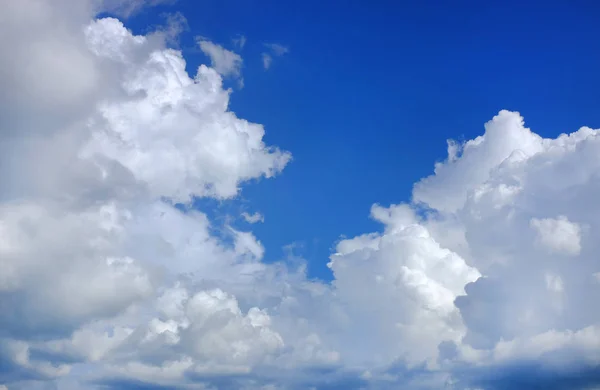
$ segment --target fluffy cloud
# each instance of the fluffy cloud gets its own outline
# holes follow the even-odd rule
[[[61,389],[150,387],[212,389],[443,388],[531,388],[535,385],[523,370],[528,369],[546,388],[589,388],[600,381],[596,373],[600,360],[600,312],[590,304],[600,299],[597,231],[600,227],[600,211],[594,206],[600,186],[600,132],[586,128],[548,140],[526,128],[519,113],[503,111],[486,124],[484,134],[463,144],[449,142],[447,160],[436,165],[434,174],[415,184],[411,203],[371,207],[371,217],[382,224],[382,230],[339,241],[329,263],[335,280],[327,283],[307,279],[303,262],[263,263],[264,246],[254,234],[228,226],[217,233],[207,215],[190,207],[195,197],[234,198],[245,181],[280,174],[291,154],[263,143],[263,126],[240,119],[228,110],[230,92],[221,85],[229,63],[201,65],[191,78],[181,52],[167,48],[164,32],[135,36],[116,18],[93,19],[99,3],[29,0],[5,4],[0,15],[0,47],[12,49],[13,56],[0,61],[1,102],[0,163],[3,181],[0,191],[0,381],[12,390],[54,387]],[[262,218],[261,214],[241,214],[250,224]],[[272,54],[285,53],[273,45]]]
[[[529,225],[538,232],[536,239],[539,244],[545,247],[550,251],[575,256],[579,254],[581,250],[581,228],[578,224],[570,222],[565,216],[560,216],[556,219],[550,218],[538,219],[533,217]]]
[[[276,332],[269,330],[269,314],[258,308],[239,309],[234,296],[215,288],[190,287],[185,316],[147,317],[161,312],[154,302],[164,300],[164,285],[184,273],[201,275],[195,280],[226,279],[233,284],[260,270],[263,248],[251,233],[231,230],[231,245],[211,235],[210,224],[201,212],[180,212],[170,202],[188,202],[194,197],[230,198],[236,195],[241,182],[264,176],[272,177],[283,169],[291,155],[262,143],[263,127],[240,119],[227,110],[229,92],[223,89],[217,70],[201,65],[194,79],[188,76],[181,53],[166,48],[163,34],[133,36],[117,19],[92,20],[97,4],[33,1],[3,6],[2,30],[24,32],[16,42],[3,33],[2,46],[12,45],[19,49],[10,61],[2,61],[3,105],[1,168],[5,178],[0,194],[0,308],[0,353],[3,364],[0,380],[15,388],[31,388],[35,381],[68,375],[74,365],[106,361],[106,369],[124,358],[125,366],[143,367],[161,344],[172,342],[179,328],[186,328],[180,337],[198,343],[190,353],[194,369],[256,365],[262,355],[278,349],[283,342]],[[215,352],[203,367],[200,357],[211,344]],[[134,346],[148,352],[146,357],[131,357]],[[240,361],[220,361],[216,355],[228,357],[233,352]],[[137,339],[145,329],[150,340]]]
[[[377,220],[385,224],[384,234],[370,234],[339,242],[329,265],[335,276],[333,283],[336,298],[348,307],[347,316],[364,319],[351,328],[354,334],[370,334],[368,338],[355,342],[348,354],[359,351],[371,359],[380,359],[377,364],[382,366],[400,358],[411,364],[418,364],[426,360],[431,367],[436,361],[438,344],[444,341],[460,341],[464,330],[454,303],[457,296],[464,294],[463,286],[479,277],[478,271],[468,266],[462,258],[453,252],[440,246],[406,204],[387,209],[374,205],[371,215]]]
[[[158,297],[156,307],[158,316],[151,319],[142,326],[138,326],[113,352],[112,363],[105,367],[106,375],[147,381],[151,383],[175,386],[186,381],[185,376],[243,375],[249,373],[254,366],[263,363],[283,348],[284,344],[281,336],[270,328],[271,319],[265,311],[254,307],[243,313],[234,297],[219,289],[202,290],[190,296],[187,289],[178,286],[166,290]],[[142,360],[132,360],[130,356],[139,356]]]
[[[423,180],[415,186],[415,199],[426,203],[440,212],[436,218],[458,219],[468,250],[458,250],[485,276],[465,286],[466,295],[458,297],[455,302],[467,327],[467,333],[459,348],[460,358],[471,363],[494,365],[528,361],[549,370],[553,361],[558,360],[572,369],[585,370],[598,364],[598,356],[594,348],[594,330],[600,319],[600,312],[589,307],[589,303],[599,298],[600,288],[593,276],[599,266],[595,258],[599,246],[591,237],[592,232],[599,228],[600,216],[593,205],[593,195],[597,190],[598,149],[600,145],[597,131],[585,127],[572,134],[563,134],[555,139],[543,139],[524,127],[523,120],[517,113],[503,111],[487,124],[485,135],[450,150],[448,160],[436,166],[436,175]],[[503,385],[502,378],[496,378],[493,386],[483,388],[501,388],[515,378],[507,378]]]

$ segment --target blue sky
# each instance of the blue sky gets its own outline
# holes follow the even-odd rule
[[[281,248],[294,242],[302,245],[295,252],[308,260],[310,275],[328,280],[332,277],[326,265],[334,243],[343,235],[350,237],[381,228],[366,217],[373,202],[386,205],[410,200],[413,183],[432,172],[434,162],[446,158],[446,139],[468,140],[482,133],[484,123],[501,109],[517,110],[524,116],[528,127],[545,137],[572,132],[582,126],[599,127],[598,102],[600,56],[596,50],[600,29],[595,19],[600,6],[592,2],[521,2],[511,1],[405,2],[383,1],[368,2],[276,1],[179,1],[173,5],[145,9],[125,23],[135,31],[146,31],[149,25],[164,23],[163,12],[181,12],[188,21],[189,30],[181,35],[181,46],[192,74],[198,64],[210,62],[195,46],[193,38],[200,35],[233,50],[232,39],[241,34],[248,38],[242,54],[245,88],[233,92],[230,108],[241,117],[266,125],[266,141],[293,152],[293,161],[279,178],[244,187],[241,194],[242,206],[209,204],[219,214],[244,206],[264,214],[266,223],[255,225],[254,232],[266,247],[266,261],[280,260],[286,254]],[[290,53],[280,58],[265,72],[260,58],[264,42],[277,42],[290,48]]]

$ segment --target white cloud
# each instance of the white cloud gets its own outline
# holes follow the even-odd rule
[[[187,345],[201,343],[188,352],[195,370],[252,366],[281,347],[281,338],[269,328],[269,314],[258,308],[240,310],[233,296],[216,288],[189,287],[186,317],[148,317],[159,309],[153,303],[165,289],[164,284],[181,273],[201,273],[203,280],[224,280],[239,286],[265,267],[260,262],[264,249],[251,233],[235,231],[232,246],[212,236],[206,216],[199,212],[182,213],[165,202],[164,198],[187,202],[192,196],[233,197],[243,181],[279,173],[291,155],[263,144],[263,127],[240,119],[227,110],[229,96],[216,70],[201,65],[194,80],[187,75],[181,53],[165,48],[164,35],[133,36],[117,19],[92,20],[91,6],[57,2],[21,2],[3,8],[3,31],[18,31],[24,22],[35,29],[14,39],[0,39],[0,46],[15,45],[18,49],[11,61],[1,61],[4,109],[13,112],[2,120],[2,152],[0,164],[5,181],[0,196],[0,300],[3,311],[0,321],[0,355],[14,372],[0,373],[0,381],[8,381],[11,388],[32,388],[27,378],[49,379],[68,376],[74,362],[98,365],[91,373],[99,373],[112,366],[141,367],[159,350],[182,337]],[[210,310],[222,300],[233,310],[225,318],[220,310],[201,316],[201,302]],[[43,67],[49,79],[32,76]],[[231,352],[239,361],[226,361]],[[146,332],[151,339],[137,339]],[[206,356],[209,346],[215,352]],[[186,332],[177,330],[186,324]]]
[[[128,67],[129,79],[121,85],[128,94],[144,93],[144,98],[114,104],[106,103],[101,106],[98,125],[107,124],[110,131],[96,132],[84,152],[89,156],[104,156],[118,162],[130,170],[136,178],[148,183],[150,191],[154,194],[186,200],[192,193],[200,197],[205,195],[228,198],[236,195],[239,182],[264,175],[270,177],[280,172],[289,160],[289,154],[275,149],[267,148],[262,141],[264,130],[262,126],[239,119],[232,113],[227,111],[229,92],[222,89],[221,79],[215,70],[203,66],[199,67],[194,81],[184,71],[185,63],[179,53],[169,50],[154,52],[141,63]],[[104,19],[95,23],[88,35],[116,36],[122,34],[122,26],[113,20]],[[108,40],[93,46],[95,51],[104,57],[113,56],[107,52],[116,48],[106,46]],[[130,50],[124,40],[120,50]],[[163,161],[160,165],[155,165],[156,161]],[[120,56],[129,54],[121,51]],[[139,39],[131,36],[130,40]]]
[[[479,186],[489,180],[493,169],[498,168],[503,161],[524,159],[538,152],[541,148],[542,139],[524,126],[522,119],[518,113],[503,111],[485,126],[485,135],[468,141],[461,145],[450,143],[448,148],[449,158],[446,163],[438,163],[435,167],[435,174],[422,180],[415,185],[413,196],[416,202],[423,202],[436,209],[442,211],[455,212],[464,204],[470,191],[485,191]],[[501,197],[508,197],[513,186],[503,187],[495,196]]]
[[[283,55],[289,52],[289,48],[280,44],[274,43],[266,43],[262,44],[268,49],[268,52],[262,52],[262,60],[264,69],[267,70],[271,67],[273,60],[274,56],[278,57]]]
[[[491,372],[526,360],[566,375],[565,367],[588,368],[598,364],[600,310],[589,304],[600,299],[597,231],[600,227],[600,211],[597,207],[600,132],[588,128],[547,140],[527,129],[518,113],[503,111],[485,126],[485,134],[463,144],[449,142],[447,161],[437,164],[433,175],[414,185],[413,203],[371,208],[371,216],[383,226],[382,230],[339,241],[328,264],[335,278],[331,284],[308,279],[303,262],[263,263],[265,248],[253,233],[226,227],[217,235],[208,216],[197,210],[179,211],[170,202],[187,202],[196,197],[233,198],[245,181],[279,174],[291,155],[263,143],[264,127],[242,120],[228,110],[229,91],[223,89],[219,70],[201,65],[193,78],[188,75],[181,52],[166,48],[164,33],[135,36],[116,19],[93,20],[93,3],[33,0],[7,3],[0,16],[0,48],[14,55],[0,59],[0,118],[0,168],[4,182],[0,190],[0,318],[0,381],[13,389],[120,387],[130,384],[188,388],[321,388],[326,384],[349,388],[441,388],[452,380],[464,388],[483,387]],[[250,222],[259,220],[260,214],[242,214]]]
[[[258,212],[256,212],[252,214],[246,213],[248,212],[244,212],[241,214],[245,221],[251,224],[257,223],[260,222],[264,222],[264,216]]]
[[[205,55],[209,57],[211,61],[211,66],[221,75],[225,77],[239,77],[241,73],[241,69],[243,61],[240,55],[226,49],[221,46],[207,40],[200,38],[198,40],[198,44]]]
[[[466,295],[457,298],[456,302],[466,326],[466,334],[462,348],[463,358],[479,364],[488,353],[497,353],[511,343],[526,345],[553,331],[576,333],[595,325],[600,319],[600,311],[591,308],[585,303],[600,298],[600,289],[589,276],[598,270],[594,254],[600,249],[597,243],[583,235],[582,225],[591,233],[600,227],[600,215],[594,210],[592,193],[596,192],[595,171],[600,163],[594,155],[600,146],[598,132],[585,127],[569,135],[564,134],[555,139],[544,139],[524,128],[522,119],[517,114],[504,111],[487,125],[485,135],[462,146],[461,154],[436,167],[436,175],[421,181],[415,188],[415,198],[442,212],[437,218],[450,218],[460,223],[468,249],[458,250],[486,277],[466,286]],[[577,342],[568,337],[566,342],[555,347],[552,356],[569,364],[579,364],[585,370],[585,364],[576,359]],[[547,358],[537,354],[530,359],[541,365],[551,364]],[[515,363],[521,357],[505,351],[506,358]],[[565,263],[564,255],[573,259]]]
[[[346,355],[361,353],[360,359],[380,359],[379,365],[389,364],[400,357],[415,365],[424,360],[434,365],[437,354],[437,347],[440,342],[449,340],[460,341],[464,331],[459,315],[453,303],[456,297],[464,293],[464,285],[477,279],[480,273],[468,266],[460,256],[439,246],[426,227],[422,225],[406,204],[387,209],[374,205],[371,215],[377,220],[385,224],[385,232],[381,234],[372,234],[341,241],[338,245],[329,265],[334,273],[335,296],[347,307],[349,318],[362,318],[352,331],[369,333],[368,339],[354,341],[352,345],[347,347]]]
[[[578,255],[581,250],[581,228],[578,224],[571,222],[564,216],[559,216],[557,219],[547,218],[540,219],[536,218],[532,218],[529,225],[536,231],[537,235],[536,239],[539,244],[545,247],[552,252],[565,253],[563,254],[574,256]]]

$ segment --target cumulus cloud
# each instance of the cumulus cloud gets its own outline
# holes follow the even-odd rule
[[[596,171],[599,161],[592,151],[599,147],[598,131],[583,127],[575,133],[561,135],[555,139],[544,139],[527,129],[518,113],[502,111],[487,126],[483,136],[459,146],[460,154],[450,153],[447,161],[436,166],[436,174],[415,185],[415,199],[438,210],[438,218],[458,219],[468,250],[458,250],[485,276],[465,286],[466,294],[454,300],[466,326],[466,334],[458,349],[461,360],[480,365],[485,361],[491,376],[494,369],[526,360],[549,371],[556,360],[575,369],[585,370],[598,364],[597,352],[590,353],[584,345],[594,346],[594,328],[600,319],[600,311],[588,309],[587,303],[599,298],[600,290],[593,277],[598,267],[595,257],[599,246],[583,232],[591,232],[598,228],[599,216],[592,205],[592,194],[597,190]],[[505,388],[514,377],[495,378],[498,384],[488,388]],[[584,335],[591,338],[586,341],[574,341]]]
[[[282,342],[276,331],[269,330],[269,317],[264,310],[253,307],[239,308],[233,295],[215,287],[188,285],[184,314],[161,310],[166,285],[178,275],[200,273],[198,280],[225,279],[238,286],[261,268],[262,246],[250,232],[232,231],[232,245],[210,235],[210,224],[202,212],[183,212],[170,205],[197,197],[229,198],[235,196],[242,182],[263,176],[271,177],[281,172],[291,155],[263,143],[263,127],[238,118],[228,110],[229,92],[221,87],[221,77],[215,68],[200,66],[194,79],[187,74],[181,53],[167,48],[164,34],[134,36],[116,18],[93,19],[94,3],[32,2],[13,3],[2,8],[2,30],[21,30],[24,21],[37,27],[15,39],[0,39],[0,45],[22,48],[11,61],[2,61],[3,105],[1,165],[5,180],[0,193],[0,306],[3,312],[0,322],[0,359],[4,362],[0,380],[12,388],[32,388],[36,381],[56,380],[69,375],[74,365],[101,363],[95,374],[114,367],[152,367],[180,355],[179,347],[161,357],[156,355],[161,346],[189,336],[198,344],[185,359],[195,359],[185,370],[237,369],[258,364],[262,355],[278,349]],[[210,353],[204,364],[198,356],[210,345],[221,352]],[[232,353],[240,358],[230,362],[217,360],[217,354],[227,357]],[[205,342],[190,333],[178,334],[180,327],[203,335]],[[35,77],[38,68],[44,68],[48,79]],[[136,347],[148,354],[132,357]],[[220,336],[208,329],[223,330]]]
[[[352,339],[351,334],[369,334],[369,338],[354,341],[351,351],[346,352],[347,356],[355,355],[359,352],[365,356],[353,356],[362,364],[367,363],[363,359],[378,360],[376,366],[384,366],[400,358],[413,365],[425,362],[432,366],[436,358],[438,344],[444,341],[459,341],[463,335],[464,330],[457,310],[453,303],[457,296],[464,294],[464,286],[480,277],[477,270],[469,267],[461,257],[438,244],[407,204],[387,208],[374,206],[371,213],[373,218],[385,224],[384,234],[373,233],[339,242],[329,264],[335,278],[333,282],[336,298],[346,306],[350,318],[363,318],[348,330],[347,338]]]
[[[596,196],[600,188],[600,131],[586,128],[548,140],[527,129],[519,113],[502,111],[485,125],[485,134],[464,143],[448,142],[448,159],[436,165],[433,174],[415,184],[411,203],[371,207],[371,216],[382,229],[338,241],[328,264],[335,278],[330,284],[308,279],[304,262],[263,262],[265,247],[254,233],[229,226],[217,234],[208,215],[191,207],[195,198],[232,199],[247,181],[279,175],[292,155],[264,142],[264,127],[239,118],[228,109],[230,91],[222,87],[228,61],[199,66],[192,78],[180,51],[168,49],[165,34],[133,35],[117,18],[95,19],[97,2],[29,1],[7,3],[0,16],[0,48],[13,48],[13,57],[0,59],[0,138],[0,270],[0,382],[12,390],[54,387],[69,389],[143,387],[229,389],[382,388],[436,389],[445,387],[497,389],[534,386],[523,370],[529,368],[543,384],[585,389],[598,383],[597,368],[600,363],[600,311],[590,304],[600,299],[597,231],[600,227]],[[260,213],[241,215],[250,223],[262,220]],[[226,57],[224,49],[206,41],[214,52]],[[286,53],[273,45],[269,55]]]
[[[529,225],[536,231],[537,235],[536,239],[539,244],[545,247],[550,251],[562,253],[573,256],[578,255],[581,249],[581,228],[578,224],[571,222],[564,216],[560,216],[556,219],[550,218],[544,218],[542,219],[532,218]]]

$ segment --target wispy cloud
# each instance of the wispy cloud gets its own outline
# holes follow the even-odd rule
[[[232,40],[233,45],[238,48],[241,49],[243,49],[247,41],[247,40],[246,36],[239,34],[241,35],[238,35],[234,38]]]
[[[209,57],[211,61],[211,66],[220,74],[225,77],[241,78],[241,69],[243,61],[240,55],[208,40],[202,37],[198,37],[197,40],[199,46],[203,53]]]
[[[268,50],[262,53],[262,60],[264,69],[267,70],[271,67],[274,57],[280,57],[290,52],[289,47],[276,43],[264,43],[263,46]]]
[[[270,49],[273,54],[277,56],[281,56],[289,52],[289,48],[280,44],[276,43],[264,43],[264,46],[269,49]]]
[[[260,222],[264,222],[264,216],[258,212],[253,213],[255,214],[250,214],[246,212],[244,212],[241,214],[245,221],[252,224]]]
[[[108,11],[113,12],[123,18],[127,18],[135,14],[145,7],[151,7],[161,5],[171,5],[177,2],[177,0],[99,0],[100,8]]]
[[[262,57],[263,65],[264,69],[267,70],[269,69],[271,65],[273,60],[272,56],[266,53],[262,53]]]
[[[162,35],[168,44],[177,47],[179,43],[178,40],[180,36],[184,31],[188,31],[189,29],[188,21],[182,13],[178,12],[172,13],[165,13],[161,15],[165,20],[166,23],[156,29],[156,33]]]

